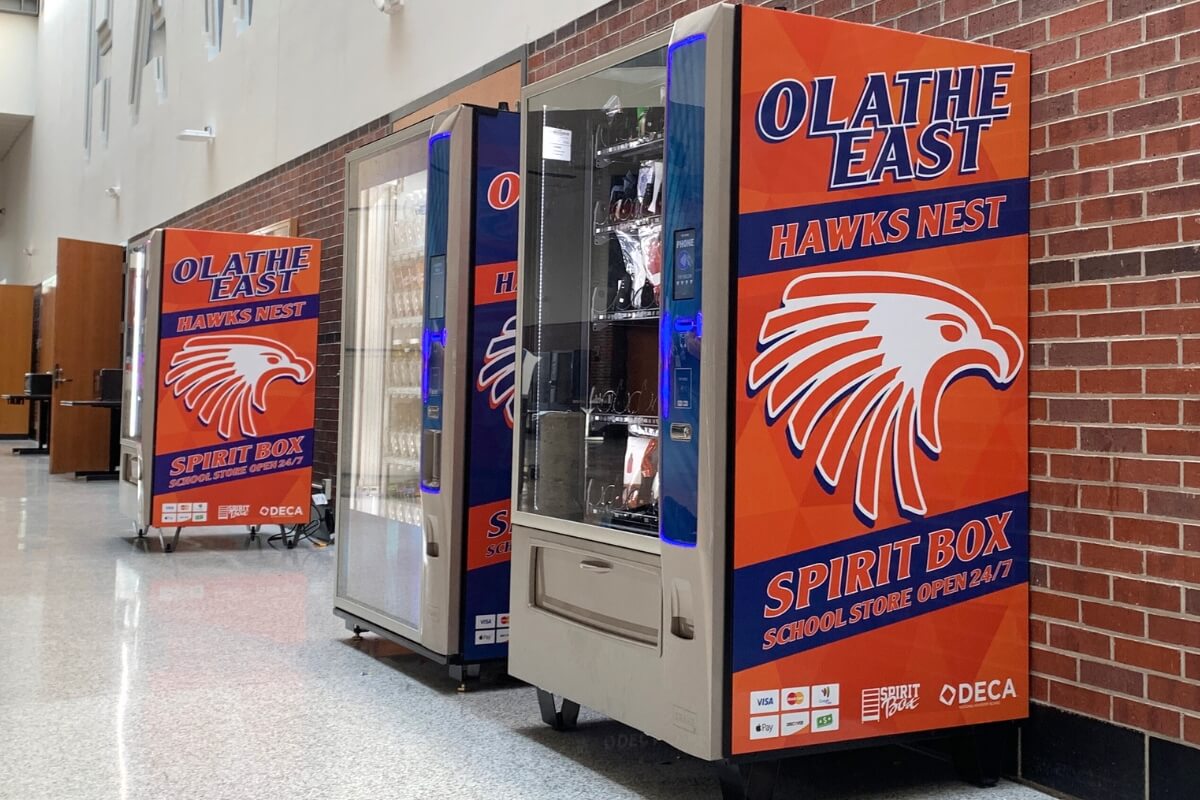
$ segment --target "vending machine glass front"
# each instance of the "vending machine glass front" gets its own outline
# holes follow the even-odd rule
[[[665,49],[659,48],[531,97],[526,113],[525,243],[522,278],[524,351],[518,505],[520,511],[647,536],[658,536],[659,363],[658,341],[661,302]]]
[[[419,476],[421,420],[421,344],[424,307],[427,161],[425,133],[421,135],[405,136],[350,164],[347,189],[347,257],[345,281],[338,522],[339,556],[338,595],[381,623],[393,622],[419,629],[423,540]]]
[[[147,288],[146,247],[148,242],[144,241],[130,247],[127,258],[125,293],[125,308],[124,361],[125,377],[123,385],[121,437],[135,442],[141,440],[141,410],[143,395],[142,380],[145,356],[145,331]]]

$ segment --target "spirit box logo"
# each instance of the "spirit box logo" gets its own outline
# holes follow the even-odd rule
[[[516,315],[506,320],[500,333],[489,342],[476,383],[476,390],[482,392],[487,391],[489,406],[494,409],[504,406],[505,420],[511,430],[514,423],[513,411],[515,388]]]
[[[765,415],[770,425],[787,415],[787,438],[797,458],[811,448],[818,448],[815,471],[820,482],[832,489],[853,477],[855,512],[871,525],[877,520],[881,491],[890,467],[896,503],[901,511],[914,516],[928,513],[917,469],[916,445],[935,458],[943,449],[939,416],[943,396],[957,379],[970,375],[984,375],[998,388],[1007,388],[1017,376],[1023,363],[1023,346],[1012,330],[996,325],[978,301],[957,287],[935,279],[898,273],[864,272],[808,273],[792,281],[785,290],[780,308],[766,314],[758,336],[759,353],[750,366],[747,386],[750,397],[766,388]],[[819,428],[819,423],[832,415],[832,424]]]
[[[291,293],[295,274],[311,267],[309,260],[312,245],[293,246],[231,253],[222,266],[218,266],[210,254],[198,258],[189,256],[178,261],[171,270],[171,278],[175,284],[185,284],[197,280],[209,282],[209,302],[241,298],[254,298],[277,293],[281,295]]]
[[[164,380],[175,398],[183,398],[185,409],[196,413],[199,420],[206,427],[215,423],[221,439],[231,439],[236,428],[241,437],[257,437],[253,412],[266,413],[266,392],[271,383],[285,377],[300,385],[306,383],[314,374],[313,363],[297,355],[289,346],[274,340],[256,336],[231,334],[190,337],[172,359]]]
[[[851,117],[833,120],[834,97],[840,97],[836,76],[815,77],[809,85],[795,78],[780,79],[765,91],[758,104],[755,122],[759,137],[769,143],[785,142],[807,125],[807,138],[832,138],[833,148],[829,185],[833,189],[878,185],[889,174],[895,182],[935,179],[953,167],[961,174],[978,172],[981,137],[996,121],[1010,117],[1011,105],[1003,102],[1016,66],[1010,63],[902,71],[894,74],[872,73],[866,77]]]
[[[518,174],[510,171],[501,173],[494,178],[489,185],[487,197],[489,204],[494,210],[503,211],[515,206],[519,199],[520,178]]]
[[[864,723],[889,719],[901,712],[918,709],[920,684],[906,684],[865,689],[861,693],[861,718]]]

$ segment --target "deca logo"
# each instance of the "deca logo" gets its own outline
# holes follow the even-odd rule
[[[265,516],[289,516],[298,515],[304,513],[303,507],[299,506],[261,506],[258,514]]]
[[[944,685],[939,695],[940,702],[947,706],[953,706],[970,707],[986,703],[994,703],[1005,699],[1018,697],[1012,678],[1007,678],[1003,680],[995,679],[970,683],[961,683],[956,686],[949,684]]]
[[[492,180],[489,186],[487,196],[489,204],[493,209],[500,211],[506,210],[516,205],[519,199],[520,176],[515,172],[510,171],[501,173]]]

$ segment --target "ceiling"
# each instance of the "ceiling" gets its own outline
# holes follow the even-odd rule
[[[6,157],[13,144],[32,120],[31,116],[16,115],[0,113],[0,160]]]

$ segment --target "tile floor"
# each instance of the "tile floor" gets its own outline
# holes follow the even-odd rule
[[[462,800],[641,798],[703,800],[720,797],[711,767],[585,710],[578,732],[558,734],[539,723],[533,689],[490,675],[477,690],[460,695],[441,669],[369,637],[356,644],[331,611],[335,552],[305,543],[291,552],[233,533],[184,534],[179,553],[164,555],[156,540],[138,540],[118,511],[116,485],[48,476],[45,457],[15,457],[0,449],[0,615],[0,796],[4,800],[129,800],[454,798]],[[999,800],[1044,798],[1035,790],[1007,783],[991,791],[958,784],[947,765],[897,748],[796,760],[786,764],[778,798],[983,798]]]

